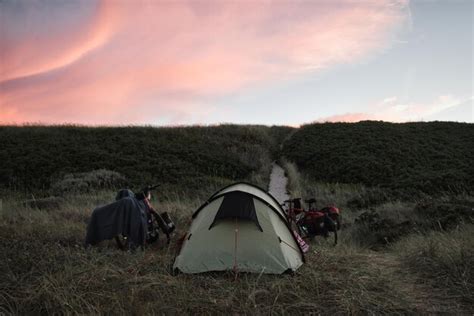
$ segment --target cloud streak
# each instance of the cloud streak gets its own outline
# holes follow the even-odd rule
[[[113,11],[107,3],[103,2],[96,7],[97,12],[92,17],[88,17],[85,8],[79,14],[63,9],[56,13],[62,16],[79,19],[85,19],[85,25],[73,25],[77,23],[61,19],[54,21],[48,21],[56,15],[50,16],[50,9],[42,14],[35,11],[39,9],[34,6],[25,8],[21,14],[33,19],[39,25],[31,25],[31,29],[26,33],[17,27],[18,22],[15,18],[15,10],[5,10],[2,14],[2,19],[6,19],[5,25],[1,25],[5,30],[0,37],[0,42],[2,46],[0,81],[9,80],[36,75],[70,65],[85,55],[107,42],[111,35],[114,23]],[[54,31],[53,35],[49,35],[51,29],[60,29]],[[68,7],[64,9],[74,9]]]
[[[458,121],[471,122],[473,121],[472,105],[474,100],[474,97],[462,98],[447,94],[448,95],[441,95],[431,101],[425,102],[403,102],[396,97],[389,97],[373,105],[368,107],[362,112],[341,114],[328,117],[317,120],[317,122],[357,122],[365,120],[379,120],[395,122],[422,121],[432,120],[432,118],[441,119],[444,113],[454,110],[460,110],[465,114],[461,117],[456,118]],[[467,106],[470,104],[470,112]],[[456,108],[463,107],[460,109]]]
[[[2,69],[0,73],[0,123],[42,122],[47,123],[71,122],[88,124],[169,123],[203,123],[209,111],[220,111],[213,106],[213,98],[243,90],[256,84],[265,84],[298,76],[346,63],[356,63],[383,50],[392,43],[397,30],[406,23],[408,3],[401,1],[343,1],[336,4],[332,1],[234,2],[153,2],[103,1],[83,8],[73,15],[70,7],[54,8],[57,15],[63,18],[37,31],[48,16],[48,9],[36,14],[29,31],[17,26],[18,22],[34,9],[30,7],[9,10],[10,16],[3,26],[9,31],[1,38],[2,50]],[[53,27],[62,31],[47,32]]]

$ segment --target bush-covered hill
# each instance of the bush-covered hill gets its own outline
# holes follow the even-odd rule
[[[50,126],[0,127],[0,188],[32,191],[40,189],[49,189],[51,185],[72,174],[104,169],[118,172],[125,177],[128,185],[137,186],[152,183],[168,184],[183,190],[196,188],[212,180],[251,180],[264,183],[270,169],[271,156],[279,138],[290,130],[286,128],[257,126],[222,125],[209,127],[187,127],[165,128],[143,127],[104,127]],[[81,175],[71,177],[77,179]]]
[[[462,193],[472,194],[474,190],[474,124],[443,122],[417,123],[400,124],[370,121],[355,123],[327,123],[306,125],[299,129],[285,144],[283,150],[286,157],[297,164],[300,170],[308,176],[320,182],[361,183],[372,187],[376,186],[389,189],[396,194],[407,193],[418,193],[435,194],[443,192],[451,194]]]

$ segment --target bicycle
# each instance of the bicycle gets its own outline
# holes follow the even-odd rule
[[[303,201],[309,205],[307,211],[302,205],[301,198],[295,198],[284,201],[282,205],[286,207],[285,211],[286,213],[287,219],[291,227],[295,226],[298,233],[304,238],[313,238],[317,236],[323,236],[324,238],[328,238],[330,233],[334,233],[334,243],[337,244],[338,240],[338,230],[340,230],[341,226],[340,210],[334,206],[328,206],[321,209],[320,210],[316,209],[316,199],[313,198]]]

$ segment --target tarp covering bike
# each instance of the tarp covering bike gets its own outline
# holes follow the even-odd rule
[[[120,235],[127,236],[130,242],[136,246],[140,246],[144,245],[146,241],[147,225],[146,205],[143,200],[139,200],[132,196],[124,197],[113,203],[100,207],[96,208],[93,212],[87,230],[85,245],[94,245],[104,240],[112,239],[116,236]]]

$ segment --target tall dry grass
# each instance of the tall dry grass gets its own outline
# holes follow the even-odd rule
[[[433,231],[427,234],[418,234],[410,236],[400,241],[393,246],[393,251],[398,254],[406,267],[430,282],[436,288],[446,293],[444,297],[453,297],[463,302],[467,305],[474,306],[474,225],[464,225],[459,228],[451,231]]]
[[[375,269],[368,252],[344,243],[336,248],[323,240],[314,241],[306,263],[295,275],[274,275],[240,274],[236,281],[233,273],[216,273],[172,276],[169,269],[176,252],[174,242],[168,247],[163,240],[143,250],[132,253],[117,250],[113,242],[106,242],[99,247],[87,251],[82,247],[87,221],[94,206],[113,200],[114,192],[102,192],[94,195],[67,196],[63,205],[55,209],[38,209],[25,206],[14,200],[7,200],[0,215],[0,270],[0,311],[7,314],[94,313],[127,314],[159,313],[172,314],[181,313],[298,314],[310,313],[335,314],[414,313],[418,308],[403,291],[393,286]],[[172,200],[154,204],[161,210],[168,211],[178,224],[177,237],[188,228],[191,214],[201,201],[197,198],[175,195]]]
[[[18,314],[59,313],[101,313],[124,314],[163,313],[269,313],[287,314],[320,313],[375,313],[404,311],[409,312],[414,311],[404,298],[400,298],[367,264],[367,257],[349,248],[339,247],[336,252],[328,245],[321,245],[307,256],[308,263],[294,275],[274,275],[240,274],[236,281],[232,273],[212,273],[200,275],[185,275],[171,276],[169,268],[175,253],[174,246],[167,247],[163,242],[134,253],[123,252],[115,249],[113,243],[107,243],[100,247],[86,251],[81,245],[84,236],[86,211],[82,209],[75,211],[69,209],[61,212],[70,216],[59,215],[55,212],[28,210],[19,217],[19,221],[12,225],[6,223],[16,218],[16,214],[2,215],[1,243],[0,312]]]
[[[326,184],[313,181],[299,171],[295,164],[288,162],[283,162],[289,181],[289,189],[294,197],[315,197],[319,202],[319,207],[331,204],[337,205],[342,211],[343,225],[338,246],[371,258],[368,262],[375,263],[371,268],[380,269],[381,278],[390,279],[390,284],[397,295],[405,294],[412,297],[412,306],[416,306],[416,311],[422,310],[428,313],[455,313],[468,314],[474,312],[473,290],[474,244],[474,229],[472,212],[473,198],[469,196],[440,196],[418,202],[414,200],[406,201],[372,197],[372,190],[359,185]],[[318,242],[324,246],[324,241]]]
[[[102,191],[86,194],[65,195],[61,203],[39,208],[23,203],[20,194],[4,199],[0,220],[0,313],[11,314],[140,314],[221,314],[225,313],[246,314],[407,314],[447,312],[468,313],[473,304],[458,291],[450,293],[445,301],[438,295],[427,297],[428,293],[440,291],[427,280],[433,277],[447,288],[457,288],[472,292],[472,282],[466,273],[472,274],[468,246],[446,257],[453,241],[443,238],[449,232],[440,232],[437,238],[441,241],[435,256],[425,256],[423,263],[416,260],[418,252],[424,249],[430,236],[409,236],[378,252],[372,251],[364,241],[367,237],[354,225],[342,228],[339,246],[334,247],[331,240],[317,239],[310,241],[311,249],[306,258],[306,263],[293,275],[275,275],[241,274],[237,278],[231,273],[211,273],[196,275],[171,275],[170,268],[177,250],[175,242],[189,227],[192,212],[218,187],[211,187],[209,191],[190,196],[184,191],[169,192],[157,196],[153,203],[158,210],[170,213],[178,228],[171,245],[167,246],[163,239],[142,251],[128,252],[119,251],[112,240],[90,250],[83,249],[86,226],[93,207],[113,201],[116,192]],[[347,202],[363,188],[340,186],[310,185],[309,179],[299,183],[301,192],[309,187],[320,201],[330,201],[347,208]],[[406,216],[403,212],[404,204],[391,202],[377,208],[385,216]],[[364,209],[343,209],[344,220],[351,224]],[[287,171],[292,189],[295,182],[302,180],[296,169]],[[447,274],[449,266],[461,267],[457,273]],[[457,242],[471,231],[470,227],[456,238]],[[420,273],[439,271],[437,275]],[[427,283],[421,288],[413,284]]]

